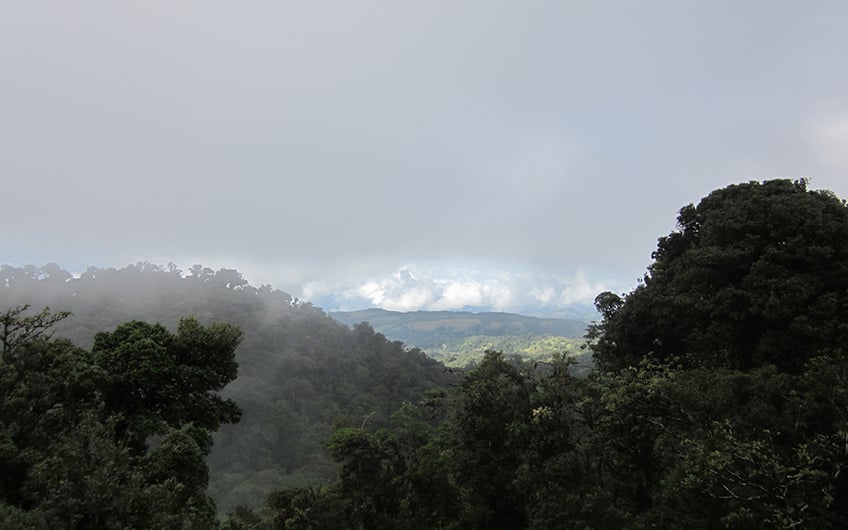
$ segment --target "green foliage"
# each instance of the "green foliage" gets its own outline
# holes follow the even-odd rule
[[[275,515],[272,520],[273,528],[289,530],[304,530],[308,529],[323,530],[335,530],[344,526],[345,517],[344,512],[345,504],[341,497],[333,492],[316,488],[300,488],[291,490],[279,491],[272,493],[267,500],[267,506],[269,511]]]
[[[379,308],[359,311],[329,313],[333,318],[350,325],[366,321],[378,331],[390,337],[425,350],[429,356],[455,368],[467,368],[480,362],[486,350],[506,351],[535,360],[550,360],[556,353],[567,352],[577,357],[583,357],[581,347],[586,343],[580,336],[585,333],[586,324],[578,321],[554,318],[538,318],[506,313],[482,313],[435,311],[419,311],[406,313],[386,311]],[[587,355],[581,369],[587,371],[591,364],[591,360]]]
[[[523,526],[525,515],[521,508],[525,493],[514,485],[514,477],[521,464],[522,457],[528,438],[527,419],[532,417],[531,391],[533,387],[531,377],[524,366],[506,362],[500,352],[489,351],[481,364],[465,378],[456,406],[456,438],[461,448],[456,455],[460,489],[476,501],[468,507],[470,523],[475,527],[494,528],[517,528]]]
[[[332,317],[344,323],[353,324],[366,321],[378,331],[408,344],[412,344],[426,351],[428,355],[450,367],[462,369],[472,367],[481,362],[487,350],[509,352],[534,361],[550,361],[556,354],[565,353],[576,358],[575,369],[586,374],[592,367],[591,354],[585,348],[586,340],[578,337],[585,332],[586,324],[578,321],[552,318],[545,319],[505,313],[481,313],[434,311],[421,311],[405,313],[371,309],[360,311],[330,313]]]
[[[678,230],[661,239],[644,282],[619,302],[609,292],[596,299],[604,320],[592,331],[596,356],[603,367],[610,369],[636,364],[640,358],[650,353],[659,359],[683,355],[687,364],[746,369],[773,363],[783,370],[799,372],[807,359],[835,344],[845,344],[848,332],[848,205],[828,192],[808,191],[805,181],[778,180],[734,185],[713,192],[696,206],[690,205],[679,211]]]
[[[149,507],[149,490],[142,471],[133,461],[129,450],[117,438],[112,417],[103,422],[93,411],[87,411],[76,426],[61,433],[51,433],[55,437],[41,458],[37,459],[29,470],[24,486],[28,500],[35,505],[29,514],[39,521],[37,526],[80,528],[86,527],[107,528],[119,528],[127,526],[140,526],[153,522],[143,514]]]
[[[579,379],[571,374],[566,358],[550,364],[529,365],[490,351],[478,368],[468,373],[462,385],[438,399],[403,405],[386,429],[344,428],[331,437],[330,449],[340,465],[338,482],[323,490],[279,492],[259,519],[296,521],[299,514],[311,513],[319,499],[335,498],[335,528],[784,528],[789,527],[842,528],[848,521],[842,502],[848,459],[845,414],[847,393],[818,384],[816,374],[824,375],[826,384],[844,377],[848,368],[845,358],[830,356],[810,360],[802,374],[785,374],[769,366],[748,371],[704,369],[646,360],[636,366]],[[301,529],[321,527],[304,523]]]
[[[628,296],[603,293],[596,300],[604,319],[589,332],[601,369],[585,378],[575,378],[565,356],[531,364],[491,351],[440,401],[434,423],[423,422],[430,405],[406,406],[400,412],[405,421],[375,432],[356,429],[338,432],[332,443],[342,471],[335,488],[348,508],[345,528],[713,528],[843,528],[848,526],[848,386],[848,357],[845,353],[848,283],[846,204],[825,192],[807,192],[805,182],[776,181],[733,186],[713,193],[698,205],[681,210],[680,231],[661,239],[649,277]],[[454,502],[442,503],[427,484],[437,484]]]
[[[39,304],[73,312],[73,316],[55,324],[55,332],[95,352],[110,411],[128,416],[117,428],[135,433],[134,446],[140,446],[148,434],[164,435],[189,415],[206,428],[214,430],[220,422],[234,420],[232,401],[244,411],[238,425],[223,424],[216,433],[208,461],[210,466],[209,491],[225,514],[239,505],[259,507],[269,492],[281,488],[306,488],[331,482],[337,470],[326,450],[326,441],[338,426],[359,426],[367,416],[369,426],[385,426],[392,411],[405,401],[417,401],[428,389],[448,384],[457,377],[418,350],[390,341],[367,325],[352,329],[338,323],[318,309],[265,286],[257,288],[248,285],[237,271],[194,266],[185,274],[177,268],[140,263],[120,269],[90,269],[76,278],[57,267],[0,267],[0,295],[4,303]],[[213,322],[230,322],[244,332],[234,360],[224,355],[239,337]],[[238,378],[217,394],[221,387],[234,376],[237,361]],[[199,384],[215,392],[196,392]],[[179,324],[184,314],[195,317]],[[97,335],[102,329],[113,329],[112,333]],[[144,396],[137,384],[144,383]]]
[[[436,353],[445,344],[454,344],[468,337],[477,336],[495,337],[514,336],[554,336],[570,338],[580,337],[585,331],[586,324],[580,321],[555,318],[539,318],[507,313],[479,313],[448,311],[431,311],[397,312],[378,309],[346,312],[333,312],[329,315],[347,325],[353,325],[360,322],[367,322],[379,332],[408,344]]]
[[[204,458],[211,448],[211,429],[238,418],[236,406],[227,402],[221,415],[214,393],[236,375],[233,357],[241,332],[228,326],[200,326],[190,319],[183,322],[176,337],[160,326],[135,322],[119,327],[115,332],[98,335],[96,352],[85,351],[66,340],[49,340],[49,324],[61,320],[46,310],[32,317],[25,316],[25,308],[15,307],[1,315],[8,328],[17,331],[0,361],[0,521],[5,527],[134,528],[214,527],[215,506],[207,495],[208,469]],[[152,433],[163,437],[152,449],[149,444]]]
[[[570,338],[558,336],[524,336],[510,335],[496,336],[476,335],[455,340],[451,342],[442,344],[438,349],[427,351],[430,356],[443,362],[448,366],[458,368],[467,368],[475,366],[483,360],[486,351],[507,351],[528,360],[537,361],[550,361],[555,355],[563,353],[574,358],[588,368],[591,364],[590,352],[585,349],[586,340],[581,338]]]
[[[107,413],[121,416],[132,422],[126,427],[136,445],[143,446],[148,436],[165,434],[168,428],[179,428],[189,423],[212,431],[217,430],[221,423],[236,423],[241,415],[233,400],[223,400],[218,393],[236,377],[237,365],[234,355],[241,338],[241,331],[233,326],[217,323],[204,328],[193,317],[180,321],[177,334],[173,335],[162,326],[137,321],[121,325],[114,332],[96,334],[92,351],[96,363],[106,375],[102,388]]]
[[[43,336],[36,318],[32,338],[11,340],[0,365],[3,413],[0,417],[0,523],[6,527],[69,526],[214,527],[203,458],[210,449],[210,430],[234,417],[223,399],[210,398],[236,373],[229,354],[240,336],[233,328],[199,325],[204,318],[225,313],[251,323],[239,356],[243,373],[225,396],[245,405],[245,424],[223,430],[216,441],[218,476],[211,489],[230,489],[229,504],[259,505],[264,490],[275,488],[264,507],[235,506],[223,526],[233,529],[688,528],[848,528],[848,305],[846,204],[828,193],[807,191],[805,182],[776,181],[730,186],[681,211],[678,231],[661,240],[646,281],[625,297],[603,292],[596,301],[603,320],[589,331],[600,369],[578,378],[568,351],[534,361],[490,351],[453,386],[450,375],[419,351],[388,340],[366,323],[342,327],[318,310],[275,291],[250,288],[234,271],[193,268],[191,277],[143,267],[114,275],[144,278],[141,297],[160,282],[175,296],[158,307],[165,312],[192,302],[200,316],[177,328],[132,322],[95,338],[92,352]],[[100,282],[98,270],[76,284],[54,267],[3,271],[7,293],[35,282],[62,299],[63,288],[79,294]]]

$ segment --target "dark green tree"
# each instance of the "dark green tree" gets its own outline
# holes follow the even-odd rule
[[[709,366],[748,369],[772,362],[781,370],[799,373],[807,359],[848,341],[848,205],[830,192],[808,190],[806,181],[775,180],[732,185],[711,193],[696,206],[690,205],[680,210],[677,230],[660,239],[644,282],[623,298],[604,292],[595,301],[604,319],[590,331],[597,362],[603,370],[635,365],[649,353],[658,361],[680,355],[689,366]]]
[[[478,367],[466,375],[456,402],[455,435],[459,449],[455,452],[458,484],[465,500],[464,512],[470,526],[487,529],[524,527],[526,516],[524,509],[525,493],[515,483],[529,439],[529,424],[533,408],[531,397],[535,384],[531,366],[505,360],[501,352],[488,351]]]
[[[201,323],[230,322],[245,331],[245,339],[238,349],[239,376],[220,393],[244,409],[244,415],[237,425],[223,423],[215,435],[215,444],[207,459],[210,467],[210,493],[223,511],[230,512],[240,503],[257,509],[271,490],[329,483],[338,472],[326,449],[326,441],[339,426],[359,426],[367,415],[369,429],[387,426],[390,414],[404,401],[418,401],[426,390],[459,379],[420,351],[390,341],[366,326],[356,331],[331,319],[323,311],[276,289],[250,287],[237,271],[196,266],[183,274],[174,266],[163,267],[143,262],[120,269],[90,268],[76,279],[51,266],[0,267],[0,300],[9,305],[23,304],[72,311],[75,317],[56,323],[55,332],[90,352],[97,333],[133,321],[158,322],[176,336],[181,316],[192,315]],[[199,371],[180,358],[169,360],[169,338],[143,326],[124,334],[136,345],[123,347],[131,358],[135,349],[149,348],[150,355],[142,366],[126,362],[113,344],[98,345],[99,364],[108,376],[109,410],[127,415],[117,430],[135,428],[141,441],[143,433],[162,430],[164,425],[176,424],[181,414],[173,405],[152,415],[147,413],[166,395],[174,394],[182,404],[205,400],[200,392],[191,394],[157,375],[173,368],[192,381],[198,378],[185,372],[216,373],[203,367]],[[143,397],[137,383],[150,384]],[[214,364],[229,367],[229,361]]]
[[[205,459],[212,445],[211,433],[221,422],[238,420],[238,410],[234,403],[222,400],[216,393],[235,376],[234,350],[240,339],[240,330],[227,325],[202,326],[190,318],[183,321],[174,335],[161,326],[134,322],[98,336],[96,352],[88,352],[63,339],[51,340],[49,326],[67,315],[45,311],[29,317],[20,306],[2,313],[6,347],[0,362],[0,526],[11,528],[48,527],[81,528],[158,528],[215,527],[215,506],[207,494],[208,468]]]
[[[143,449],[148,436],[165,434],[168,429],[179,429],[189,425],[211,431],[217,430],[221,423],[233,423],[239,420],[240,412],[234,401],[223,399],[219,394],[226,384],[235,379],[238,366],[235,360],[235,350],[241,339],[240,329],[226,324],[214,324],[204,327],[191,317],[180,321],[177,334],[173,334],[161,325],[135,321],[119,326],[115,331],[96,335],[92,351],[96,365],[106,374],[102,389],[107,414],[121,416],[125,420],[127,437],[138,449]],[[211,443],[204,442],[205,452],[211,447]]]

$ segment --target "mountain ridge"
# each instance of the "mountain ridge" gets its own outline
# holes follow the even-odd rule
[[[354,326],[365,323],[390,340],[423,350],[431,357],[453,367],[462,368],[474,365],[482,359],[486,350],[502,351],[533,360],[547,360],[560,353],[581,358],[576,361],[583,369],[591,365],[591,359],[585,348],[585,334],[588,324],[582,321],[568,319],[544,318],[504,312],[436,311],[421,310],[408,312],[391,311],[378,308],[364,310],[327,313],[330,317],[343,324]]]
[[[336,428],[360,426],[366,417],[371,427],[387,426],[390,416],[402,403],[422,400],[428,391],[455,383],[459,377],[417,349],[387,340],[368,326],[348,327],[327,316],[323,310],[270,287],[253,287],[234,269],[215,270],[197,265],[185,273],[174,267],[165,268],[145,261],[119,269],[91,268],[76,277],[56,264],[16,267],[0,264],[0,311],[26,305],[72,313],[52,329],[56,338],[64,338],[85,349],[90,349],[97,333],[111,331],[125,322],[138,321],[161,324],[167,329],[176,329],[183,316],[195,317],[203,325],[221,321],[239,327],[245,336],[235,352],[239,375],[219,395],[236,402],[243,412],[240,423],[222,425],[216,432],[209,457],[209,492],[223,514],[239,505],[258,506],[271,491],[279,488],[329,483],[338,471],[325,446]]]
[[[367,321],[374,329],[390,338],[423,348],[433,342],[419,333],[459,331],[478,331],[473,335],[501,336],[526,334],[559,336],[569,338],[581,338],[585,333],[588,322],[570,319],[537,317],[505,312],[437,311],[428,311],[422,310],[407,312],[391,311],[379,308],[372,308],[358,311],[331,311],[326,314],[347,326]],[[414,336],[418,340],[410,340]]]

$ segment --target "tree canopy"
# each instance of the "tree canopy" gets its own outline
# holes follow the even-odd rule
[[[589,331],[599,368],[584,378],[574,376],[564,356],[551,363],[532,363],[493,352],[434,404],[432,399],[402,408],[387,429],[361,427],[338,432],[331,442],[334,457],[341,463],[338,481],[322,490],[290,490],[274,495],[263,512],[234,514],[229,523],[233,529],[252,519],[253,528],[327,528],[392,528],[845,528],[848,524],[848,353],[844,348],[848,318],[848,216],[845,203],[828,192],[807,191],[806,182],[780,180],[729,186],[680,211],[678,230],[661,239],[645,280],[629,294],[601,293],[595,301],[603,319]],[[316,509],[332,502],[340,508],[327,513]],[[297,520],[293,515],[306,512],[313,518]]]
[[[212,430],[239,415],[226,396],[245,405],[245,422],[218,433],[218,491],[228,491],[228,529],[610,528],[848,528],[848,310],[848,216],[845,202],[827,192],[808,190],[806,182],[782,180],[731,185],[680,211],[677,230],[661,239],[644,280],[629,294],[600,293],[595,301],[603,319],[588,333],[598,369],[577,377],[565,352],[548,361],[529,361],[492,350],[458,381],[421,352],[388,340],[364,322],[347,329],[321,312],[282,293],[246,286],[233,271],[193,267],[191,276],[142,264],[132,270],[88,272],[77,281],[54,267],[1,270],[3,294],[32,293],[20,287],[38,283],[53,298],[74,304],[91,316],[78,331],[128,312],[165,314],[161,325],[132,320],[91,337],[91,347],[49,337],[50,327],[68,324],[49,310],[29,317],[21,307],[0,315],[4,345],[0,373],[0,526],[141,527],[215,526],[204,457],[209,451]],[[204,319],[225,314],[248,326],[239,379],[223,397],[216,394],[236,373],[231,353],[241,336],[233,327],[173,319],[187,305]],[[324,483],[279,477],[318,464]],[[258,511],[235,503],[253,504],[281,482]]]
[[[0,525],[4,528],[60,527],[67,528],[209,527],[215,523],[216,509],[207,493],[208,471],[205,459],[212,446],[211,434],[221,423],[238,421],[240,411],[234,402],[222,399],[217,393],[236,376],[235,351],[242,333],[228,324],[201,325],[191,317],[181,321],[176,335],[159,325],[133,321],[98,336],[90,353],[67,340],[50,338],[50,326],[68,315],[46,310],[31,316],[23,305],[0,313],[5,347],[0,362]]]
[[[165,267],[143,262],[118,269],[90,268],[76,278],[52,263],[45,266],[0,267],[0,300],[5,304],[26,304],[72,312],[72,316],[55,323],[51,330],[94,355],[101,364],[115,367],[103,385],[106,405],[112,412],[155,411],[155,415],[143,414],[144,422],[116,423],[116,429],[131,429],[139,435],[160,431],[189,414],[205,411],[202,424],[211,430],[220,421],[209,456],[209,493],[224,513],[242,504],[258,507],[269,492],[282,486],[320,484],[332,480],[337,468],[323,446],[337,426],[359,426],[367,416],[369,425],[385,425],[391,412],[405,401],[416,401],[430,388],[446,385],[458,377],[417,349],[389,340],[366,324],[350,328],[328,317],[322,310],[276,289],[248,285],[237,271],[195,265],[185,273],[172,264]],[[242,330],[244,337],[236,351],[239,376],[218,394],[195,393],[197,385],[219,386],[234,373],[234,360],[221,358],[207,334],[219,327],[215,322],[229,322]],[[243,413],[238,424],[225,423],[230,414],[226,400],[237,402]],[[148,361],[138,365],[124,352],[147,351]],[[191,326],[179,322],[187,314],[197,318]],[[216,332],[215,337],[225,343],[236,337]],[[134,383],[146,381],[144,395]],[[213,379],[207,369],[214,365]]]
[[[642,284],[623,297],[607,292],[599,295],[595,303],[604,320],[592,330],[596,360],[606,369],[634,366],[648,354],[659,360],[681,355],[687,364],[744,369],[773,364],[781,370],[799,372],[807,359],[845,343],[848,338],[848,205],[828,191],[808,191],[806,181],[774,180],[732,185],[709,194],[696,206],[690,204],[680,210],[677,230],[659,240],[652,262]]]

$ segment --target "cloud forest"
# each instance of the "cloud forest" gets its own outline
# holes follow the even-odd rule
[[[660,238],[644,277],[627,293],[600,292],[594,300],[599,317],[585,328],[585,349],[594,361],[578,370],[573,350],[530,358],[507,350],[482,352],[480,360],[461,368],[447,367],[423,350],[378,332],[367,322],[344,325],[310,303],[266,286],[252,287],[237,270],[140,263],[119,269],[92,267],[76,276],[56,264],[1,267],[0,279],[0,528],[434,529],[669,528],[848,528],[848,203],[831,192],[809,190],[805,179],[734,183],[680,209],[675,230]]]

